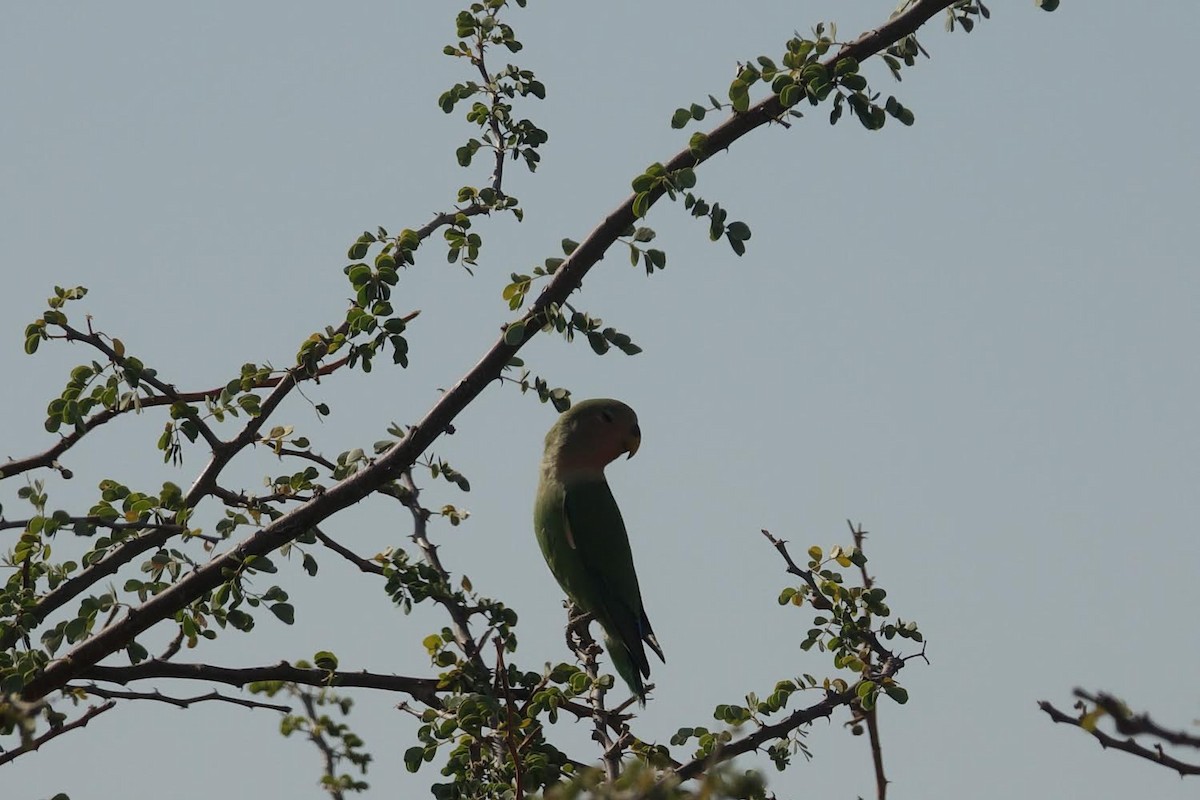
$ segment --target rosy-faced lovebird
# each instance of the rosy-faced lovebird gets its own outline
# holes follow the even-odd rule
[[[666,662],[644,609],[627,534],[620,511],[603,473],[606,466],[622,454],[632,457],[640,445],[641,436],[635,412],[628,405],[612,399],[594,399],[577,403],[560,415],[546,436],[534,514],[535,533],[550,570],[570,600],[582,610],[591,613],[604,630],[606,648],[617,671],[644,705],[646,694],[644,680],[651,674],[643,642]]]

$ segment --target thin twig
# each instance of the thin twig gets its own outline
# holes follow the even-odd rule
[[[1159,765],[1165,766],[1177,772],[1181,776],[1200,775],[1200,765],[1182,761],[1168,754],[1159,746],[1152,748],[1143,746],[1132,738],[1118,739],[1094,726],[1085,724],[1084,720],[1087,715],[1086,709],[1077,717],[1064,713],[1047,701],[1041,701],[1037,704],[1054,722],[1071,725],[1086,731],[1097,740],[1103,748],[1122,751]]]
[[[601,685],[597,655],[602,651],[590,633],[589,626],[594,616],[580,610],[573,604],[568,605],[567,644],[578,658],[590,680],[591,686],[588,696],[588,703],[591,707],[594,729],[592,737],[601,747],[603,764],[607,780],[611,783],[619,776],[624,747],[629,743],[626,737],[627,726],[617,729],[615,738],[609,735],[610,716],[605,706],[605,688]]]
[[[14,459],[0,465],[0,478],[5,478],[34,469],[52,466],[56,460],[90,432],[120,416],[135,411],[133,404],[123,408],[105,409],[90,417],[70,433],[65,435],[52,447],[35,455],[20,459]],[[142,409],[173,404],[177,402],[188,404],[217,400],[226,388],[225,384],[209,389],[186,392],[175,392],[173,396],[159,395],[139,398],[138,405]],[[326,376],[345,366],[350,361],[348,356],[325,364],[313,375],[314,379]],[[271,389],[284,379],[283,375],[266,377],[252,385],[252,389]]]
[[[1172,731],[1159,726],[1147,713],[1133,714],[1124,703],[1111,694],[1103,692],[1094,694],[1080,689],[1075,689],[1073,694],[1080,699],[1094,704],[1105,711],[1112,718],[1117,731],[1128,736],[1148,735],[1178,746],[1200,749],[1200,737],[1185,731]]]
[[[201,702],[223,702],[253,709],[258,708],[285,713],[292,711],[289,706],[262,702],[248,699],[226,696],[213,691],[205,695],[183,698],[168,696],[156,690],[152,692],[138,692],[114,690],[92,684],[81,686],[69,685],[63,688],[65,692],[76,690],[105,699],[120,700],[147,700],[161,702],[181,708],[187,708],[193,704]]]
[[[362,572],[383,575],[385,571],[381,565],[363,558],[326,535],[319,529],[314,527],[314,533],[318,541],[359,568]]]
[[[344,795],[336,783],[336,771],[338,759],[338,754],[325,738],[322,733],[314,701],[311,695],[305,692],[297,692],[311,724],[307,732],[309,740],[314,744],[321,753],[325,764],[325,773],[331,780],[323,786],[334,800],[344,800]]]
[[[884,769],[878,719],[878,706],[874,705],[869,709],[863,709],[860,704],[859,709],[866,724],[876,780],[878,800],[886,800],[888,782]],[[851,521],[847,520],[855,546],[861,553],[864,549],[865,539],[868,534],[860,525],[856,526]],[[862,561],[859,565],[863,589],[870,589],[874,584],[874,580],[867,571],[866,562]],[[870,667],[875,656],[875,652],[868,652],[864,662]]]
[[[122,684],[145,679],[168,678],[206,681],[242,687],[250,683],[265,681],[279,681],[319,687],[336,686],[368,688],[405,693],[430,706],[440,707],[438,680],[367,672],[332,671],[314,668],[304,669],[296,667],[285,661],[270,666],[235,668],[229,668],[199,663],[181,663],[151,659],[132,666],[94,666],[81,672],[81,677],[91,680]]]
[[[517,800],[525,798],[522,763],[514,731],[517,721],[513,711],[514,702],[507,676],[507,668],[504,661],[504,645],[497,639],[495,645],[497,655],[496,678],[505,702],[506,720],[504,733],[506,745],[513,763],[514,771],[514,793]]]
[[[6,764],[26,753],[38,750],[42,745],[55,738],[72,730],[86,726],[95,717],[115,707],[116,701],[110,700],[98,706],[90,706],[84,714],[72,722],[50,730],[29,742],[11,750],[0,753],[0,765]]]
[[[150,530],[160,530],[173,534],[179,534],[185,532],[187,528],[181,525],[148,521],[128,522],[118,522],[111,519],[98,516],[77,516],[73,517],[61,518],[64,523],[73,524],[85,524],[103,528],[118,532]],[[32,519],[14,520],[6,520],[0,519],[0,530],[17,528],[24,529],[31,523]]]
[[[419,499],[420,491],[413,480],[410,469],[405,469],[400,476],[400,483],[407,491],[407,497],[397,497],[409,510],[413,519],[413,532],[410,537],[420,550],[427,562],[438,574],[446,591],[433,593],[432,599],[444,608],[451,618],[455,640],[463,654],[478,667],[481,673],[487,673],[487,668],[481,657],[482,642],[477,642],[470,630],[470,613],[454,599],[450,592],[450,575],[442,563],[436,546],[431,543],[427,534],[428,520],[432,512],[420,505]]]
[[[158,657],[159,660],[166,661],[174,657],[180,650],[185,638],[183,627],[180,627],[176,634]]]

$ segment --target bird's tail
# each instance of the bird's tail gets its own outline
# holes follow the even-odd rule
[[[605,648],[611,658],[614,668],[638,699],[639,705],[644,707],[646,700],[646,689],[642,674],[625,644],[619,639],[605,630],[604,635]]]

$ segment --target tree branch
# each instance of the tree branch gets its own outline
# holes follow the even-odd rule
[[[101,335],[89,330],[86,334],[63,322],[57,325],[65,334],[67,340],[83,342],[104,354],[113,365],[123,369],[127,368],[129,363],[125,356],[104,342]],[[159,392],[161,396],[173,404],[183,402],[174,387],[158,379],[152,370],[141,371],[138,382],[151,386]],[[201,420],[195,419],[197,429],[210,447],[217,447],[220,440],[208,425]]]
[[[863,709],[860,703],[858,710],[866,724],[876,781],[878,800],[886,800],[888,781],[885,774],[878,720],[878,706],[874,705],[869,709]],[[856,526],[847,519],[855,546],[862,553],[867,533],[860,525]],[[859,566],[863,589],[870,589],[874,584],[874,580],[868,573],[865,560]],[[875,655],[873,651],[867,655],[866,662],[869,667]]]
[[[307,732],[308,738],[321,754],[325,767],[325,775],[332,781],[336,781],[336,772],[338,760],[338,756],[334,748],[325,738],[322,732],[318,714],[312,696],[304,691],[298,694],[311,724]],[[334,800],[344,800],[344,795],[334,782],[324,786]]]
[[[819,718],[829,718],[835,710],[843,706],[848,706],[858,698],[853,686],[841,693],[829,693],[823,701],[807,708],[797,710],[780,722],[763,726],[752,733],[738,740],[723,745],[719,751],[686,763],[665,777],[664,781],[673,776],[682,782],[696,777],[716,764],[728,761],[740,755],[757,750],[762,745],[772,740],[785,737],[792,731]]]
[[[1084,702],[1077,702],[1076,707],[1080,712],[1079,716],[1072,716],[1061,711],[1047,701],[1039,701],[1038,706],[1056,723],[1067,724],[1084,730],[1097,740],[1102,748],[1119,750],[1176,771],[1181,777],[1200,774],[1200,764],[1185,762],[1166,753],[1161,745],[1157,744],[1152,747],[1140,744],[1132,737],[1141,734],[1155,736],[1171,743],[1194,748],[1200,748],[1197,738],[1187,733],[1167,731],[1151,721],[1147,714],[1133,715],[1111,695],[1101,694],[1095,697],[1077,688],[1076,696],[1096,703],[1098,710],[1112,716],[1118,731],[1128,736],[1124,739],[1118,739],[1097,727],[1098,716],[1095,710],[1090,710]]]
[[[285,661],[269,666],[237,668],[228,668],[199,663],[180,663],[151,659],[132,666],[94,666],[82,671],[81,678],[125,685],[132,681],[164,678],[206,681],[241,687],[253,682],[278,681],[321,687],[333,686],[367,688],[404,693],[427,705],[440,708],[439,680],[365,672],[348,672],[296,667]]]
[[[77,516],[65,518],[65,522],[71,524],[85,524],[108,529],[117,532],[165,529],[172,534],[181,534],[187,530],[185,526],[173,524],[153,522],[119,522],[99,516]],[[11,529],[25,529],[30,523],[32,519],[14,520],[6,520],[0,519],[0,530]],[[216,541],[213,537],[206,537]]]
[[[405,469],[400,478],[400,483],[408,492],[407,498],[397,496],[398,500],[409,510],[413,518],[413,532],[410,537],[420,550],[427,563],[437,572],[448,593],[450,585],[449,573],[442,563],[436,547],[429,540],[427,534],[427,522],[431,512],[420,505],[419,498],[420,491],[413,480],[410,469]],[[432,599],[444,608],[451,618],[456,642],[466,657],[478,667],[482,673],[487,673],[487,668],[482,659],[480,644],[470,631],[470,612],[446,594],[439,592],[432,595]]]
[[[364,572],[383,576],[384,570],[381,565],[363,558],[334,540],[315,527],[314,532],[317,539],[326,547],[341,556]]]
[[[258,708],[287,713],[291,711],[290,706],[262,702],[253,700],[222,695],[215,691],[202,695],[186,698],[180,698],[164,695],[160,691],[145,692],[119,691],[90,684],[85,686],[69,685],[63,691],[77,690],[103,699],[120,700],[147,700],[161,702],[181,708],[187,708],[196,703],[214,701],[237,705],[252,709]]]
[[[1077,688],[1073,693],[1080,699],[1094,704],[1105,711],[1112,718],[1117,729],[1120,733],[1131,736],[1148,735],[1161,739],[1173,745],[1200,749],[1200,738],[1185,731],[1170,731],[1155,723],[1147,713],[1133,714],[1124,703],[1111,694],[1105,693],[1092,694]]]
[[[608,730],[613,718],[605,706],[605,688],[601,685],[597,656],[602,651],[590,633],[589,626],[594,617],[572,603],[568,605],[567,643],[582,665],[591,682],[591,688],[588,697],[594,729],[592,739],[600,745],[605,774],[608,782],[613,783],[620,774],[623,751],[629,742],[627,725],[614,726],[615,738],[610,736]]]
[[[123,542],[98,561],[91,564],[78,574],[44,595],[33,607],[24,611],[39,624],[55,611],[106,577],[115,574],[120,568],[145,552],[162,547],[176,534],[174,529],[160,528]],[[261,404],[259,414],[250,418],[236,437],[226,442],[217,441],[212,447],[212,457],[181,502],[183,508],[192,509],[206,496],[214,492],[219,474],[239,452],[257,439],[258,431],[283,400],[298,383],[310,377],[303,366],[298,365],[291,368],[276,382],[272,391]],[[16,642],[20,634],[17,626],[8,629],[8,635],[0,637],[0,650],[9,648]],[[103,636],[119,626],[113,626],[92,638]],[[125,644],[118,643],[114,651]]]
[[[52,466],[59,458],[90,432],[120,416],[134,411],[135,407],[131,405],[123,408],[105,409],[88,418],[79,428],[61,437],[55,445],[40,453],[21,459],[13,459],[0,465],[0,480],[35,469]],[[142,409],[172,404],[178,402],[189,404],[217,400],[226,387],[222,386],[209,389],[189,392],[175,392],[173,396],[157,395],[139,399],[138,404]],[[324,377],[346,365],[350,361],[349,356],[324,364],[316,373],[314,378]],[[285,376],[270,376],[255,384],[252,389],[274,388]]]
[[[523,769],[519,746],[514,733],[517,723],[513,710],[514,701],[507,674],[507,668],[504,662],[504,644],[500,641],[495,639],[494,643],[497,655],[496,678],[498,694],[502,696],[505,703],[505,714],[504,733],[505,745],[513,762],[514,774],[514,795],[517,800],[521,800],[525,797],[524,790]]]
[[[42,745],[55,738],[72,730],[86,726],[95,717],[115,707],[116,701],[110,700],[98,706],[90,706],[82,716],[71,722],[51,730],[29,742],[11,750],[0,753],[0,765],[8,763],[26,753],[38,750]]]

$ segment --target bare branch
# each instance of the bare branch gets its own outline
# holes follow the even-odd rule
[[[29,742],[11,750],[0,753],[0,765],[8,763],[26,753],[35,751],[49,741],[72,730],[86,726],[95,717],[111,709],[116,705],[116,701],[110,700],[98,706],[90,706],[84,714],[72,722],[50,730]]]
[[[82,678],[125,685],[132,681],[161,678],[168,678],[205,681],[241,687],[253,682],[278,681],[321,687],[334,686],[368,688],[407,694],[419,701],[434,707],[440,707],[438,680],[365,672],[348,672],[296,667],[285,661],[269,666],[237,668],[228,668],[199,663],[180,663],[151,659],[132,666],[93,666],[81,672]]]
[[[1097,709],[1111,716],[1118,731],[1127,735],[1127,739],[1118,739],[1097,727],[1097,712],[1089,708],[1085,702],[1076,703],[1075,708],[1079,710],[1079,716],[1066,715],[1046,700],[1040,700],[1038,705],[1053,721],[1085,730],[1093,736],[1105,750],[1117,750],[1176,771],[1182,777],[1189,775],[1200,775],[1200,764],[1185,762],[1165,752],[1162,745],[1146,746],[1135,740],[1133,736],[1141,734],[1151,735],[1177,745],[1192,747],[1198,747],[1195,736],[1187,733],[1177,733],[1161,728],[1146,715],[1131,715],[1121,702],[1109,694],[1100,694],[1096,697],[1081,690],[1075,690],[1075,696],[1097,703]]]
[[[275,450],[276,455],[281,457],[285,456],[289,456],[311,461],[320,465],[331,471],[336,469],[337,465],[322,456],[311,452],[282,447]]]
[[[68,685],[63,691],[77,690],[103,699],[120,700],[147,700],[165,703],[181,708],[187,708],[194,703],[215,701],[237,705],[252,709],[258,708],[287,713],[291,711],[290,706],[262,702],[253,700],[222,695],[215,691],[206,694],[185,698],[179,698],[165,695],[158,691],[148,692],[119,691],[98,686],[92,683],[84,686]]]
[[[322,532],[319,528],[314,528],[315,537],[324,545],[356,566],[363,572],[381,575],[385,573],[381,565],[363,558],[343,546]]]
[[[1073,693],[1080,699],[1094,704],[1105,711],[1113,720],[1118,732],[1130,736],[1146,735],[1155,737],[1174,745],[1200,749],[1200,737],[1184,731],[1170,731],[1157,724],[1147,713],[1133,714],[1124,703],[1111,694],[1105,693],[1092,694],[1077,688]]]
[[[185,637],[183,628],[181,626],[176,634],[168,644],[162,653],[157,657],[161,660],[165,661],[174,657],[180,650]]]

